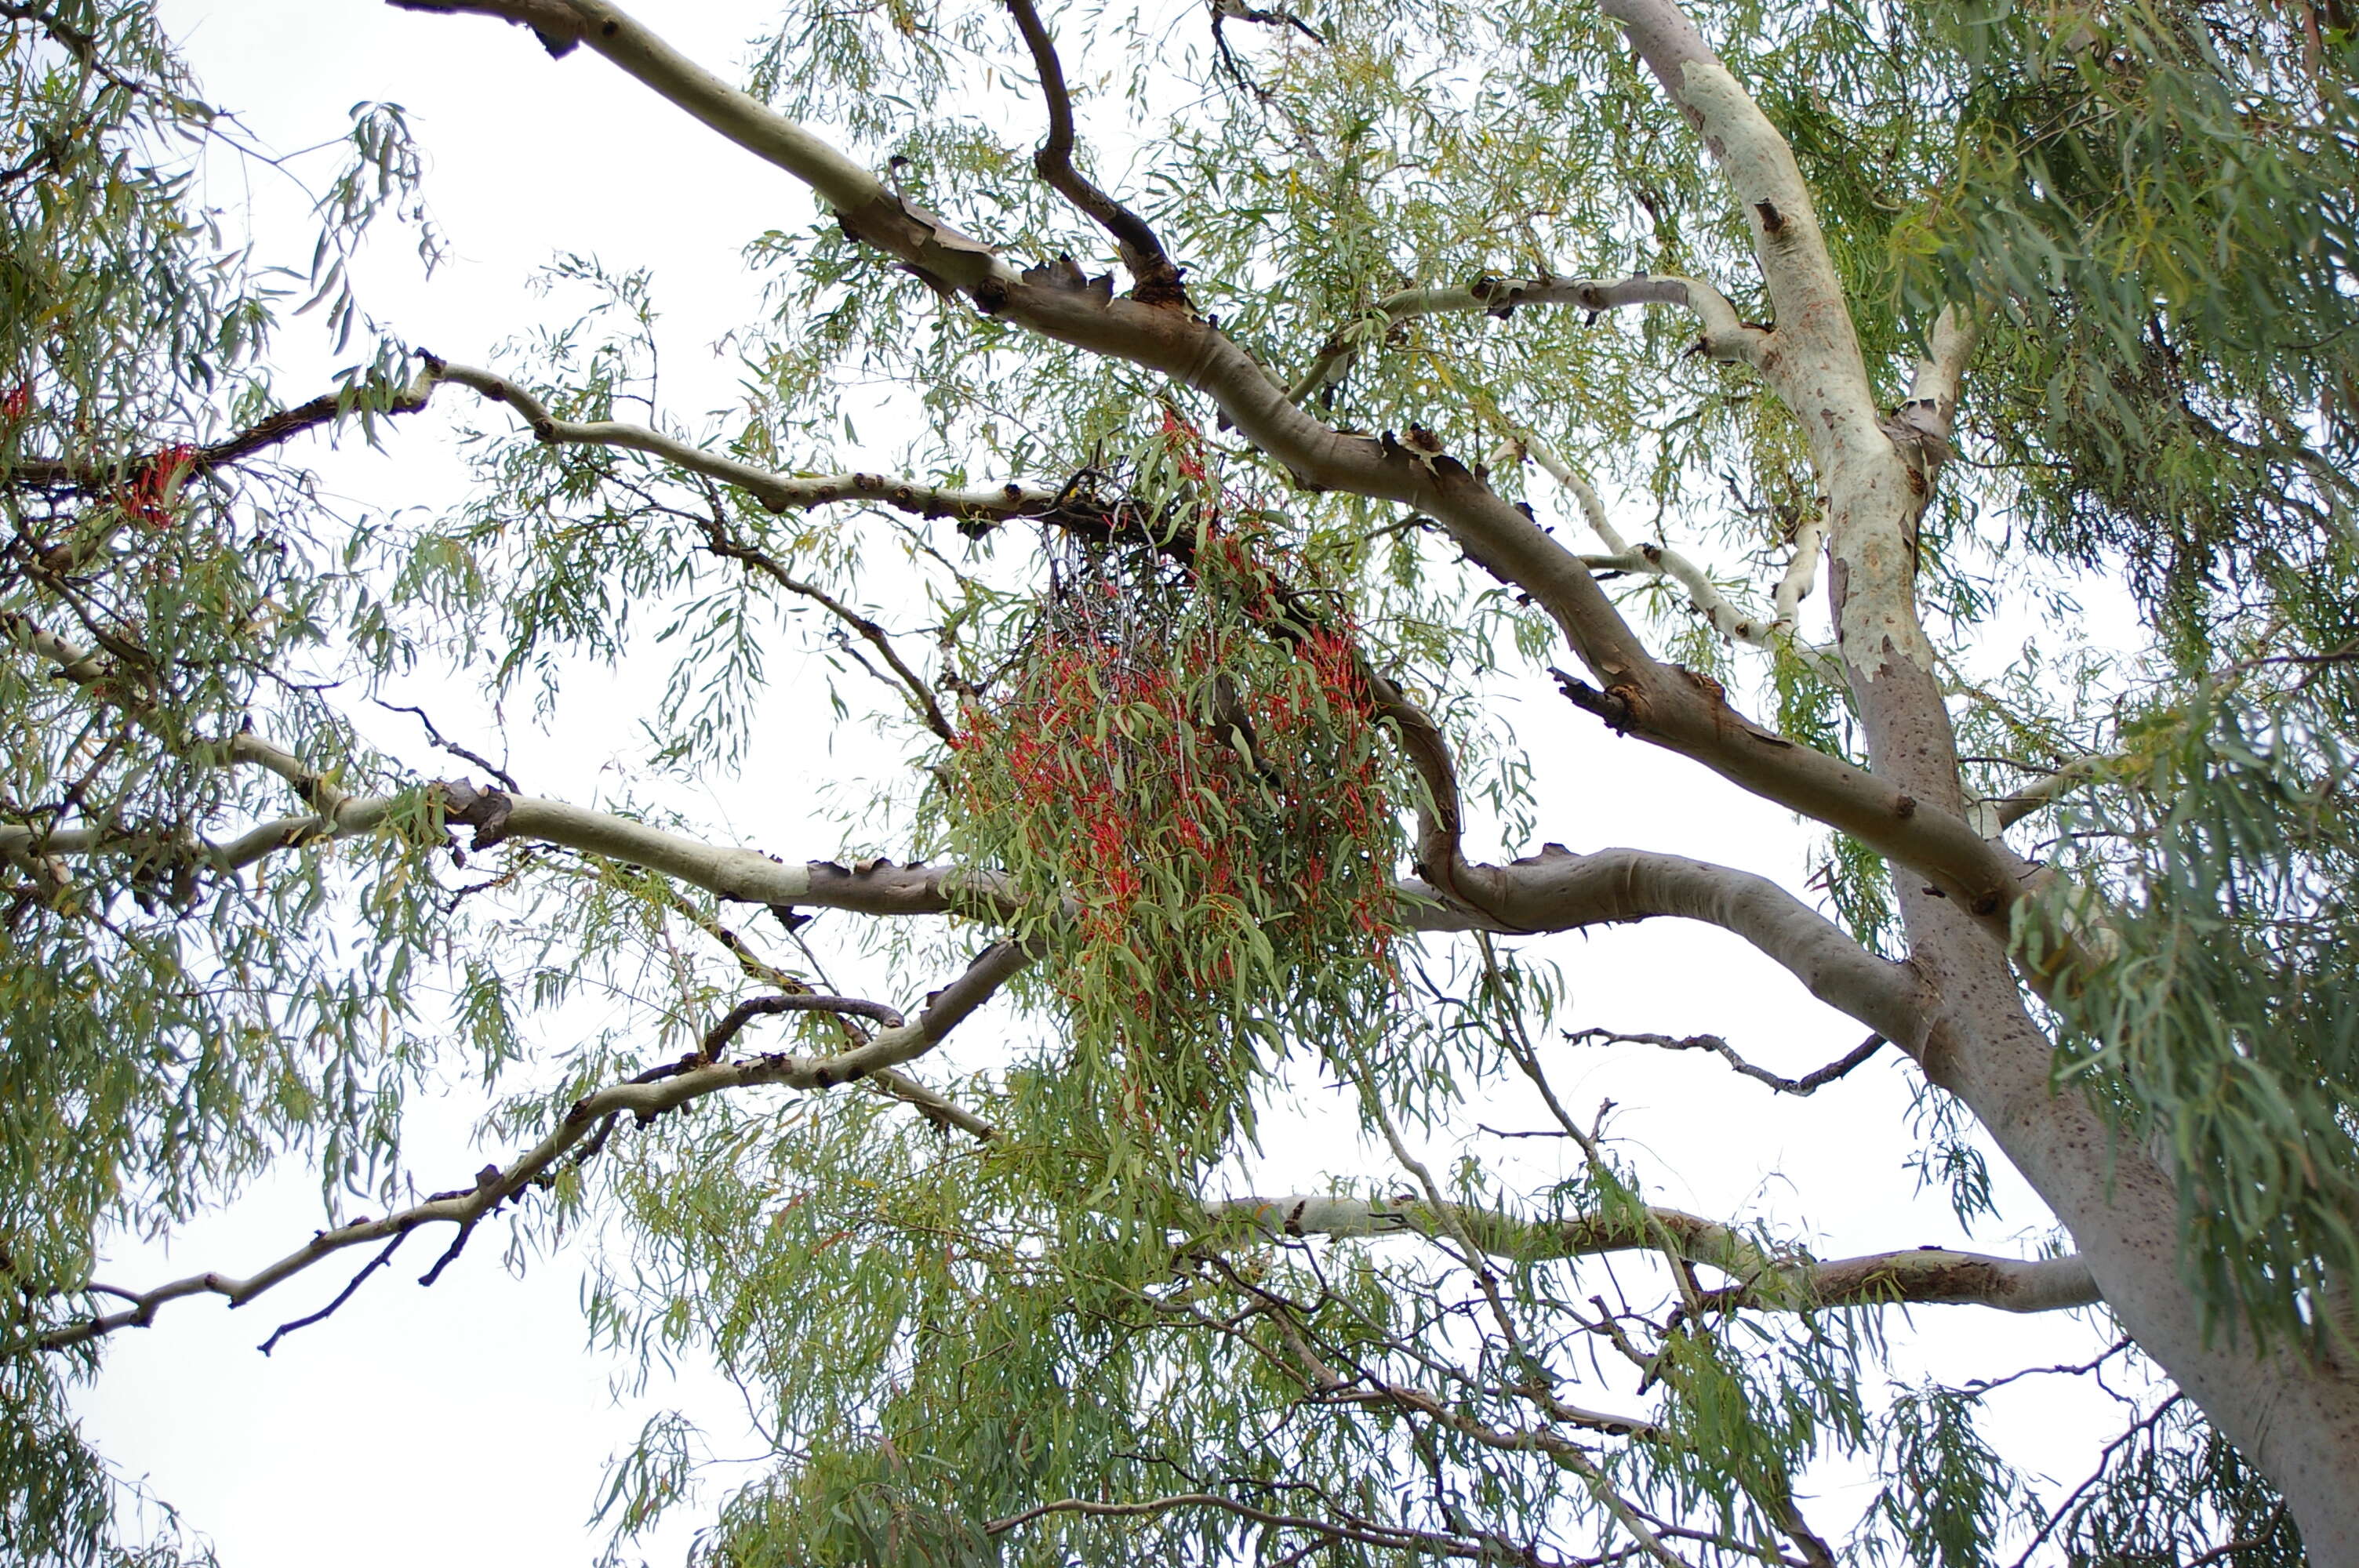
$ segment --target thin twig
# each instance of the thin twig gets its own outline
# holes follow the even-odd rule
[[[408,1238],[409,1232],[404,1231],[394,1236],[379,1252],[357,1272],[332,1302],[317,1312],[280,1325],[258,1348],[266,1356],[270,1356],[278,1342],[290,1333],[322,1321],[332,1315],[354,1295],[371,1273],[388,1265],[394,1254]]]
[[[1565,1038],[1575,1045],[1594,1043],[1643,1044],[1671,1051],[1708,1050],[1724,1058],[1740,1073],[1785,1094],[1804,1098],[1844,1076],[1874,1056],[1888,1041],[1881,1034],[1873,1034],[1845,1055],[1799,1078],[1788,1078],[1746,1061],[1720,1036],[1702,1034],[1678,1038],[1659,1033],[1625,1032],[1605,1028],[1593,1028],[1565,1033]]]
[[[483,769],[512,795],[524,793],[515,779],[505,770],[476,752],[444,737],[424,709],[419,706],[392,704],[377,698],[376,705],[390,711],[413,715],[419,719],[427,731],[430,742],[438,748],[469,762]]]

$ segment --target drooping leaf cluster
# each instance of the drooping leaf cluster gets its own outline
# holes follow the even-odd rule
[[[2032,948],[2069,933],[2095,953],[2097,964],[2058,999],[2066,1033],[2059,1076],[2084,1087],[2176,1173],[2181,1195],[2185,1264],[2229,1334],[2298,1339],[2344,1356],[2359,1337],[2348,1303],[2359,1260],[2359,1010],[2354,1000],[2352,881],[2359,860],[2348,749],[2313,693],[2348,684],[2330,676],[2288,695],[2217,688],[2155,711],[2126,730],[2125,755],[2066,816],[2084,891],[2058,894]]]
[[[86,1288],[107,1235],[154,1232],[235,1191],[289,1149],[315,1160],[324,1194],[370,1191],[391,1180],[400,1108],[429,1053],[406,990],[436,941],[416,848],[429,840],[425,807],[413,797],[384,813],[381,834],[346,849],[295,852],[256,873],[248,863],[321,830],[311,809],[369,783],[375,768],[316,692],[369,629],[369,595],[344,577],[340,538],[301,476],[259,438],[238,467],[220,453],[280,408],[263,360],[279,307],[304,287],[346,340],[359,320],[344,262],[374,217],[407,203],[418,165],[397,107],[357,107],[342,164],[316,200],[317,248],[307,266],[266,267],[199,200],[206,162],[252,157],[237,126],[202,101],[147,5],[55,0],[0,16],[0,741],[9,762],[0,805],[0,1557],[28,1563],[177,1559],[170,1517],[148,1518],[77,1435],[66,1400],[90,1354],[27,1351],[41,1333],[105,1308]],[[390,407],[396,365],[354,364],[309,422]],[[258,728],[297,752],[316,782],[302,787],[233,757],[240,735]]]
[[[1217,1159],[1251,1123],[1253,1101],[1267,1069],[1305,1042],[1329,1052],[1383,1033],[1392,1013],[1393,879],[1401,860],[1399,769],[1342,592],[1272,528],[1273,515],[1227,490],[1199,434],[1171,416],[1162,438],[1179,495],[1146,524],[1165,538],[1071,547],[994,689],[974,689],[962,705],[945,803],[947,844],[962,862],[1001,870],[1019,916],[1016,936],[1043,950],[1038,969],[1067,1042],[1050,1071],[1060,1088],[1060,1119],[1103,1117],[1114,1165],[1170,1162],[1180,1171]]]

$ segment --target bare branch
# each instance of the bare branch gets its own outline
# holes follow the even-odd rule
[[[431,743],[438,748],[482,768],[510,793],[517,793],[520,787],[505,770],[474,752],[445,738],[423,707],[386,703],[380,697],[375,703],[389,711],[414,715],[425,729]]]
[[[1014,482],[964,490],[931,486],[876,474],[853,472],[814,476],[788,476],[717,454],[642,426],[614,421],[577,422],[557,419],[537,397],[516,383],[492,372],[438,361],[431,369],[436,378],[462,384],[516,411],[541,442],[609,447],[638,451],[748,492],[769,512],[781,513],[843,502],[880,503],[919,516],[995,521],[1040,514],[1057,505],[1060,491]]]
[[[1382,297],[1359,322],[1333,335],[1310,366],[1288,391],[1289,398],[1300,405],[1343,376],[1358,357],[1364,343],[1378,341],[1403,320],[1428,315],[1484,313],[1506,319],[1517,306],[1569,305],[1591,311],[1663,303],[1690,309],[1703,324],[1700,346],[1712,359],[1754,362],[1770,336],[1766,329],[1742,322],[1725,297],[1708,284],[1673,276],[1640,276],[1621,279],[1535,277],[1524,279],[1479,277],[1469,285],[1406,288]]]
[[[396,1239],[429,1223],[455,1224],[461,1243],[479,1221],[530,1187],[548,1184],[557,1161],[610,1117],[631,1115],[642,1124],[702,1098],[734,1089],[770,1086],[810,1091],[832,1088],[899,1065],[931,1050],[1028,961],[1021,946],[1002,942],[984,949],[960,977],[929,996],[917,1019],[882,1031],[853,1049],[821,1057],[767,1054],[729,1062],[690,1062],[598,1091],[574,1103],[558,1128],[505,1168],[487,1165],[472,1189],[445,1193],[382,1218],[359,1220],[319,1233],[304,1247],[243,1280],[208,1271],[136,1293],[107,1289],[128,1303],[125,1308],[41,1334],[0,1351],[60,1350],[127,1328],[149,1326],[158,1310],[173,1300],[201,1294],[220,1295],[235,1308],[347,1248]]]
[[[1946,1303],[1978,1304],[2015,1313],[2038,1313],[2090,1305],[2101,1300],[2081,1259],[2015,1260],[1930,1247],[1823,1261],[1800,1253],[1772,1253],[1735,1228],[1673,1209],[1651,1207],[1554,1222],[1534,1221],[1466,1205],[1395,1204],[1324,1195],[1223,1200],[1206,1206],[1212,1225],[1268,1237],[1307,1237],[1348,1239],[1409,1234],[1466,1239],[1490,1256],[1526,1262],[1631,1251],[1655,1251],[1719,1270],[1738,1283],[1707,1295],[1707,1305],[1737,1310],[1811,1311],[1837,1307]]]
[[[1945,305],[1937,317],[1927,354],[1915,368],[1909,396],[1895,416],[1927,443],[1939,442],[1945,452],[1951,435],[1963,374],[1980,341],[1979,319],[1953,305]]]
[[[1718,1035],[1697,1035],[1680,1038],[1658,1033],[1626,1033],[1600,1027],[1567,1033],[1567,1040],[1577,1044],[1594,1043],[1646,1044],[1671,1051],[1709,1050],[1723,1057],[1740,1073],[1763,1083],[1781,1093],[1805,1098],[1829,1083],[1840,1079],[1871,1058],[1887,1041],[1880,1034],[1873,1035],[1843,1056],[1797,1079],[1784,1077],[1746,1061]]]
[[[352,1278],[342,1292],[324,1307],[310,1314],[281,1324],[258,1348],[264,1356],[271,1355],[278,1342],[290,1333],[323,1321],[338,1311],[356,1293],[371,1274],[389,1264],[395,1253],[408,1238],[409,1232],[404,1231],[394,1236],[378,1253]]]
[[[1034,63],[1049,117],[1049,134],[1035,154],[1035,166],[1044,180],[1071,204],[1115,239],[1124,265],[1136,281],[1131,296],[1144,303],[1185,307],[1187,300],[1179,268],[1172,264],[1158,237],[1145,222],[1080,173],[1071,160],[1076,138],[1071,96],[1054,44],[1032,0],[1006,0]]]

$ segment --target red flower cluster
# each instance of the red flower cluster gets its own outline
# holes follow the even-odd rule
[[[194,449],[187,445],[166,447],[137,468],[118,501],[126,515],[149,527],[161,529],[170,522],[169,500],[177,494],[179,482],[193,461]]]
[[[33,407],[33,391],[29,383],[20,383],[0,395],[0,420],[12,424],[23,418]]]
[[[1353,625],[1321,597],[1322,623],[1304,632],[1299,596],[1287,593],[1309,570],[1277,546],[1249,508],[1218,517],[1223,496],[1197,432],[1169,413],[1163,433],[1176,468],[1199,486],[1194,566],[1178,580],[1150,557],[1098,558],[1054,593],[1012,687],[995,703],[970,702],[955,753],[955,815],[1034,898],[1060,900],[1071,913],[1063,961],[1050,968],[1079,1043],[1104,1047],[1126,1123],[1160,1126],[1157,1109],[1214,1108],[1251,1068],[1251,1020],[1334,1007],[1337,995],[1391,978],[1390,879],[1400,836],[1386,787],[1387,758]],[[1244,710],[1219,715],[1213,692]]]

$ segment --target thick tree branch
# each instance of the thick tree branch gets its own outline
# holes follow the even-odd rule
[[[571,51],[581,39],[586,24],[564,0],[387,0],[399,8],[442,12],[484,14],[530,28],[551,55],[560,57]]]
[[[1872,388],[1850,315],[1810,193],[1787,142],[1711,49],[1674,0],[1602,0],[1601,10],[1623,24],[1634,46],[1676,104],[1698,128],[1732,187],[1750,227],[1778,327],[1758,363],[1764,376],[1801,419],[1821,473],[1832,473],[1839,457],[1889,453],[1878,427]]]
[[[1710,1298],[1716,1306],[1749,1310],[1811,1311],[1832,1307],[1950,1303],[1984,1305],[2018,1314],[2093,1305],[2100,1298],[2085,1267],[2077,1257],[2027,1261],[1929,1247],[1829,1261],[1769,1250],[1735,1228],[1672,1209],[1655,1208],[1555,1222],[1532,1221],[1466,1205],[1387,1204],[1331,1195],[1223,1200],[1207,1206],[1212,1223],[1268,1237],[1311,1237],[1343,1239],[1411,1234],[1433,1238],[1465,1236],[1488,1254],[1504,1260],[1538,1261],[1631,1251],[1657,1251],[1715,1269],[1737,1282]]]
[[[1619,279],[1537,277],[1521,279],[1484,276],[1468,285],[1405,288],[1384,297],[1359,322],[1332,336],[1315,361],[1288,392],[1293,402],[1303,403],[1346,373],[1367,342],[1376,341],[1403,320],[1428,315],[1484,313],[1506,319],[1516,306],[1569,305],[1593,312],[1660,303],[1690,309],[1702,324],[1699,346],[1711,359],[1753,362],[1771,337],[1767,330],[1741,321],[1726,297],[1708,284],[1674,276],[1641,276]]]
[[[557,1161],[608,1119],[628,1114],[643,1123],[703,1098],[728,1090],[769,1086],[809,1091],[825,1090],[894,1068],[933,1049],[1027,962],[1022,947],[1004,941],[984,950],[960,977],[929,996],[916,1020],[883,1030],[853,1049],[820,1057],[766,1054],[728,1062],[707,1061],[693,1053],[686,1062],[594,1093],[574,1103],[556,1130],[506,1167],[487,1166],[472,1189],[444,1193],[382,1218],[358,1220],[320,1233],[296,1251],[243,1279],[211,1272],[184,1278],[140,1293],[104,1290],[128,1302],[125,1308],[40,1334],[8,1349],[62,1350],[129,1327],[147,1327],[162,1305],[186,1297],[213,1293],[238,1307],[350,1247],[396,1239],[425,1225],[446,1223],[458,1227],[461,1241],[483,1219],[531,1186],[547,1184]],[[897,1075],[888,1093],[907,1086]]]
[[[1779,738],[1736,715],[1719,691],[1653,659],[1580,561],[1452,457],[1417,446],[1338,432],[1305,413],[1259,363],[1202,319],[1113,296],[1081,280],[1068,265],[1017,273],[985,246],[915,209],[810,133],[695,66],[605,0],[568,0],[589,24],[585,42],[706,124],[808,183],[854,236],[885,251],[939,287],[1053,340],[1161,371],[1212,396],[1237,428],[1287,466],[1301,483],[1400,503],[1437,518],[1478,565],[1528,592],[1555,617],[1598,679],[1621,729],[1696,759],[1747,789],[1839,828],[1927,877],[2004,940],[2007,909],[2021,897],[2034,869],[1968,827],[1956,804],[1943,808],[1835,758]],[[1869,432],[1888,459],[1895,455],[1869,411]]]

